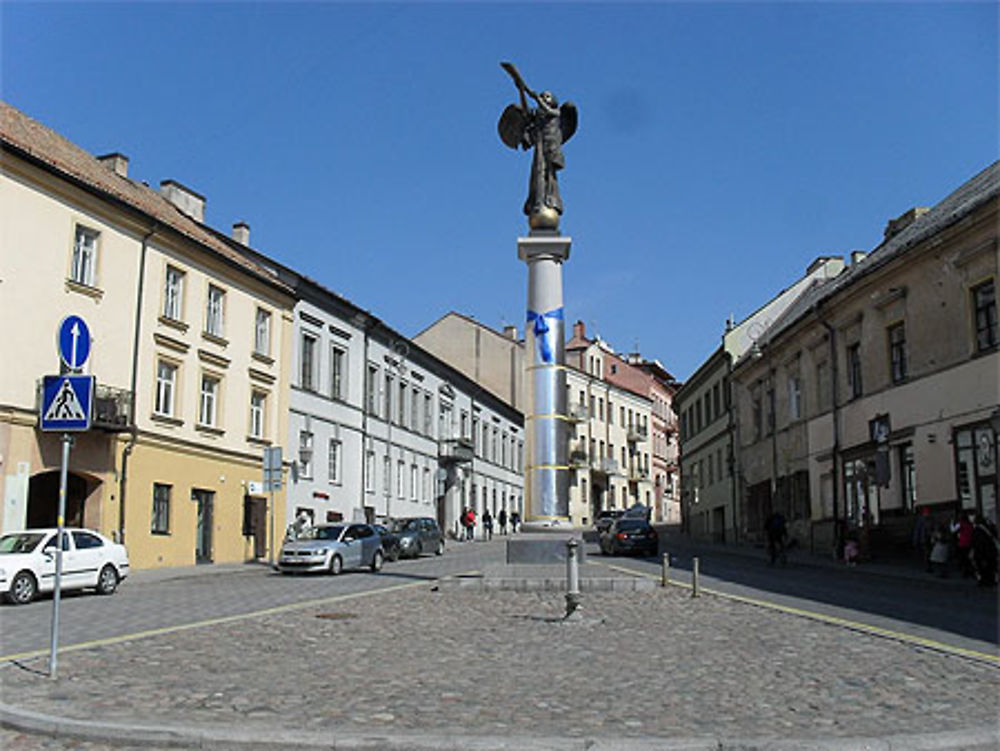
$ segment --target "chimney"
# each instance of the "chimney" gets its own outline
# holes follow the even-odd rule
[[[120,176],[124,178],[128,178],[128,172],[129,158],[118,152],[114,152],[97,157],[98,161],[107,168]]]
[[[585,326],[583,321],[578,320],[573,326],[573,339],[586,339]]]
[[[204,215],[206,199],[202,196],[178,182],[173,180],[165,180],[160,182],[160,194],[183,213],[200,223],[204,223]]]
[[[232,228],[232,239],[237,242],[246,247],[249,247],[250,228],[248,224],[244,222],[236,222]]]
[[[518,338],[518,331],[516,325],[508,325],[503,328],[503,335],[508,338],[516,342]]]
[[[928,207],[914,207],[896,218],[888,221],[884,231],[884,240],[887,240],[896,235],[930,210]]]

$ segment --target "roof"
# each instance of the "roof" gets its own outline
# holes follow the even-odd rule
[[[811,312],[815,307],[901,256],[927,239],[938,234],[1000,195],[1000,161],[997,161],[973,177],[899,232],[885,240],[860,261],[847,268],[832,280],[815,280],[787,310],[783,312],[763,334],[761,338],[766,341],[772,340]]]
[[[254,276],[287,293],[292,291],[266,270],[221,241],[210,229],[183,213],[168,200],[148,186],[117,174],[86,151],[46,126],[29,117],[8,103],[0,101],[0,141],[4,152],[17,153],[35,162],[90,191],[122,204],[171,229],[243,271]]]

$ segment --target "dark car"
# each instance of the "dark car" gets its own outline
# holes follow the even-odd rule
[[[631,518],[619,518],[600,536],[600,548],[603,555],[631,554],[651,556],[658,553],[658,535],[651,525],[643,519]]]
[[[604,532],[619,518],[623,516],[624,511],[619,509],[613,509],[609,510],[603,510],[599,512],[595,520],[594,524],[596,531],[600,534]]]
[[[434,553],[440,556],[444,551],[444,539],[437,521],[428,517],[396,519],[391,530],[399,537],[400,557],[417,557],[423,553]]]
[[[400,556],[400,541],[398,535],[382,524],[372,524],[373,528],[379,536],[381,541],[381,547],[385,560],[390,561],[396,561]]]

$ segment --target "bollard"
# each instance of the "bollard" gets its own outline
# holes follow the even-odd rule
[[[692,579],[692,597],[700,597],[699,584],[699,557],[693,557],[692,561],[693,565],[692,572],[693,572]]]
[[[581,616],[579,612],[581,601],[581,596],[579,588],[579,564],[578,555],[579,543],[574,537],[567,541],[567,579],[566,612],[563,620],[578,620]]]
[[[669,571],[670,561],[668,552],[662,555],[662,562],[661,585],[663,587],[667,587],[669,583]]]

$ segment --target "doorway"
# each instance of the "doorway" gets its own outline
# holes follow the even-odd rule
[[[214,492],[205,490],[192,489],[192,501],[197,502],[197,520],[195,557],[196,563],[212,563],[212,543]]]
[[[60,484],[60,471],[54,470],[40,473],[30,478],[28,492],[26,528],[38,528],[57,527],[57,522]],[[65,515],[65,526],[82,527],[84,519],[84,507],[88,493],[86,479],[70,471],[67,475],[67,485]]]

